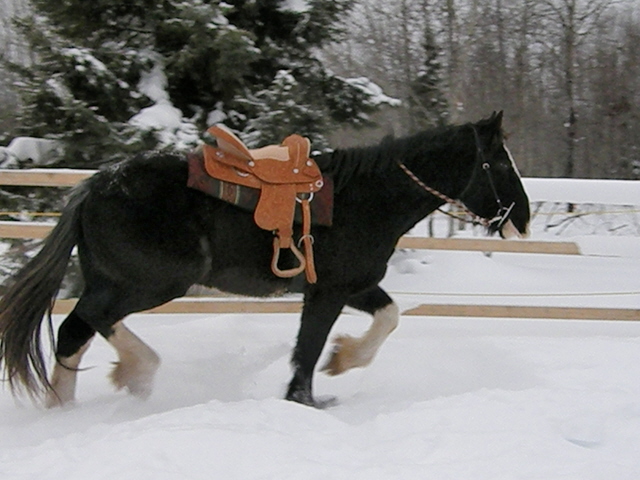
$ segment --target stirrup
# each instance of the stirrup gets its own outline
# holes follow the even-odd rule
[[[299,266],[291,269],[283,270],[279,269],[278,264],[281,249],[278,237],[274,237],[273,247],[274,251],[271,267],[274,274],[283,278],[291,278],[303,272],[306,267],[306,258],[295,245],[292,241],[290,248],[300,263]]]

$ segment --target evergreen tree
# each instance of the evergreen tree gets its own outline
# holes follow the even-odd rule
[[[411,114],[417,124],[418,130],[446,124],[448,119],[448,108],[446,99],[442,89],[442,66],[440,62],[442,52],[428,23],[425,27],[423,45],[425,59],[417,77],[410,87],[410,98],[409,107],[412,112]]]
[[[249,95],[247,99],[238,99],[237,102],[255,113],[248,121],[246,127],[243,132],[246,143],[251,147],[263,145],[277,139],[284,139],[287,135],[296,132],[308,137],[315,149],[322,149],[327,147],[324,137],[317,133],[326,127],[327,112],[323,109],[316,109],[300,103],[302,86],[289,71],[281,70],[268,88]]]
[[[160,147],[184,147],[197,141],[196,133],[213,121],[223,121],[255,143],[278,142],[287,134],[295,132],[311,137],[318,147],[326,147],[325,136],[337,122],[366,123],[366,112],[374,111],[375,103],[366,91],[328,72],[313,53],[325,43],[334,40],[339,32],[339,21],[355,0],[239,0],[224,2],[201,0],[129,1],[102,0],[98,2],[32,0],[36,14],[21,20],[21,29],[39,60],[28,68],[13,66],[23,77],[20,90],[24,107],[18,120],[22,134],[59,139],[66,144],[65,166],[93,166],[127,157],[137,151]],[[159,105],[163,106],[162,114],[178,116],[163,125]],[[159,72],[155,83],[149,81],[151,72]],[[276,110],[283,110],[281,115],[270,114]],[[154,117],[152,122],[142,121]]]

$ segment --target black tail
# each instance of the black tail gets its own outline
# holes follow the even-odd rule
[[[79,231],[79,217],[80,207],[86,197],[88,190],[88,183],[84,182],[74,189],[57,224],[44,242],[40,251],[17,275],[13,284],[0,300],[0,361],[3,365],[5,377],[14,393],[21,390],[32,396],[37,396],[50,389],[41,342],[41,327],[44,315],[48,313],[50,325],[53,304],[66,271],[71,253],[77,242]]]

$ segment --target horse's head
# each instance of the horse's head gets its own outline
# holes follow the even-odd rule
[[[475,163],[471,179],[459,198],[471,211],[482,218],[489,219],[488,229],[492,233],[499,232],[503,238],[527,236],[530,217],[529,201],[522,184],[518,170],[509,151],[505,145],[501,126],[503,113],[494,113],[488,118],[471,125],[471,130],[476,148]]]

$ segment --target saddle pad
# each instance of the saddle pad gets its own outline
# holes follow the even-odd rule
[[[204,156],[200,153],[189,153],[187,157],[189,172],[187,186],[251,212],[255,211],[261,193],[259,189],[238,185],[213,178],[207,173],[204,164]],[[310,203],[312,215],[312,225],[332,226],[333,208],[333,182],[331,178],[323,175],[324,186],[314,194],[314,198]],[[301,208],[296,208],[294,220],[298,223],[302,223]]]

